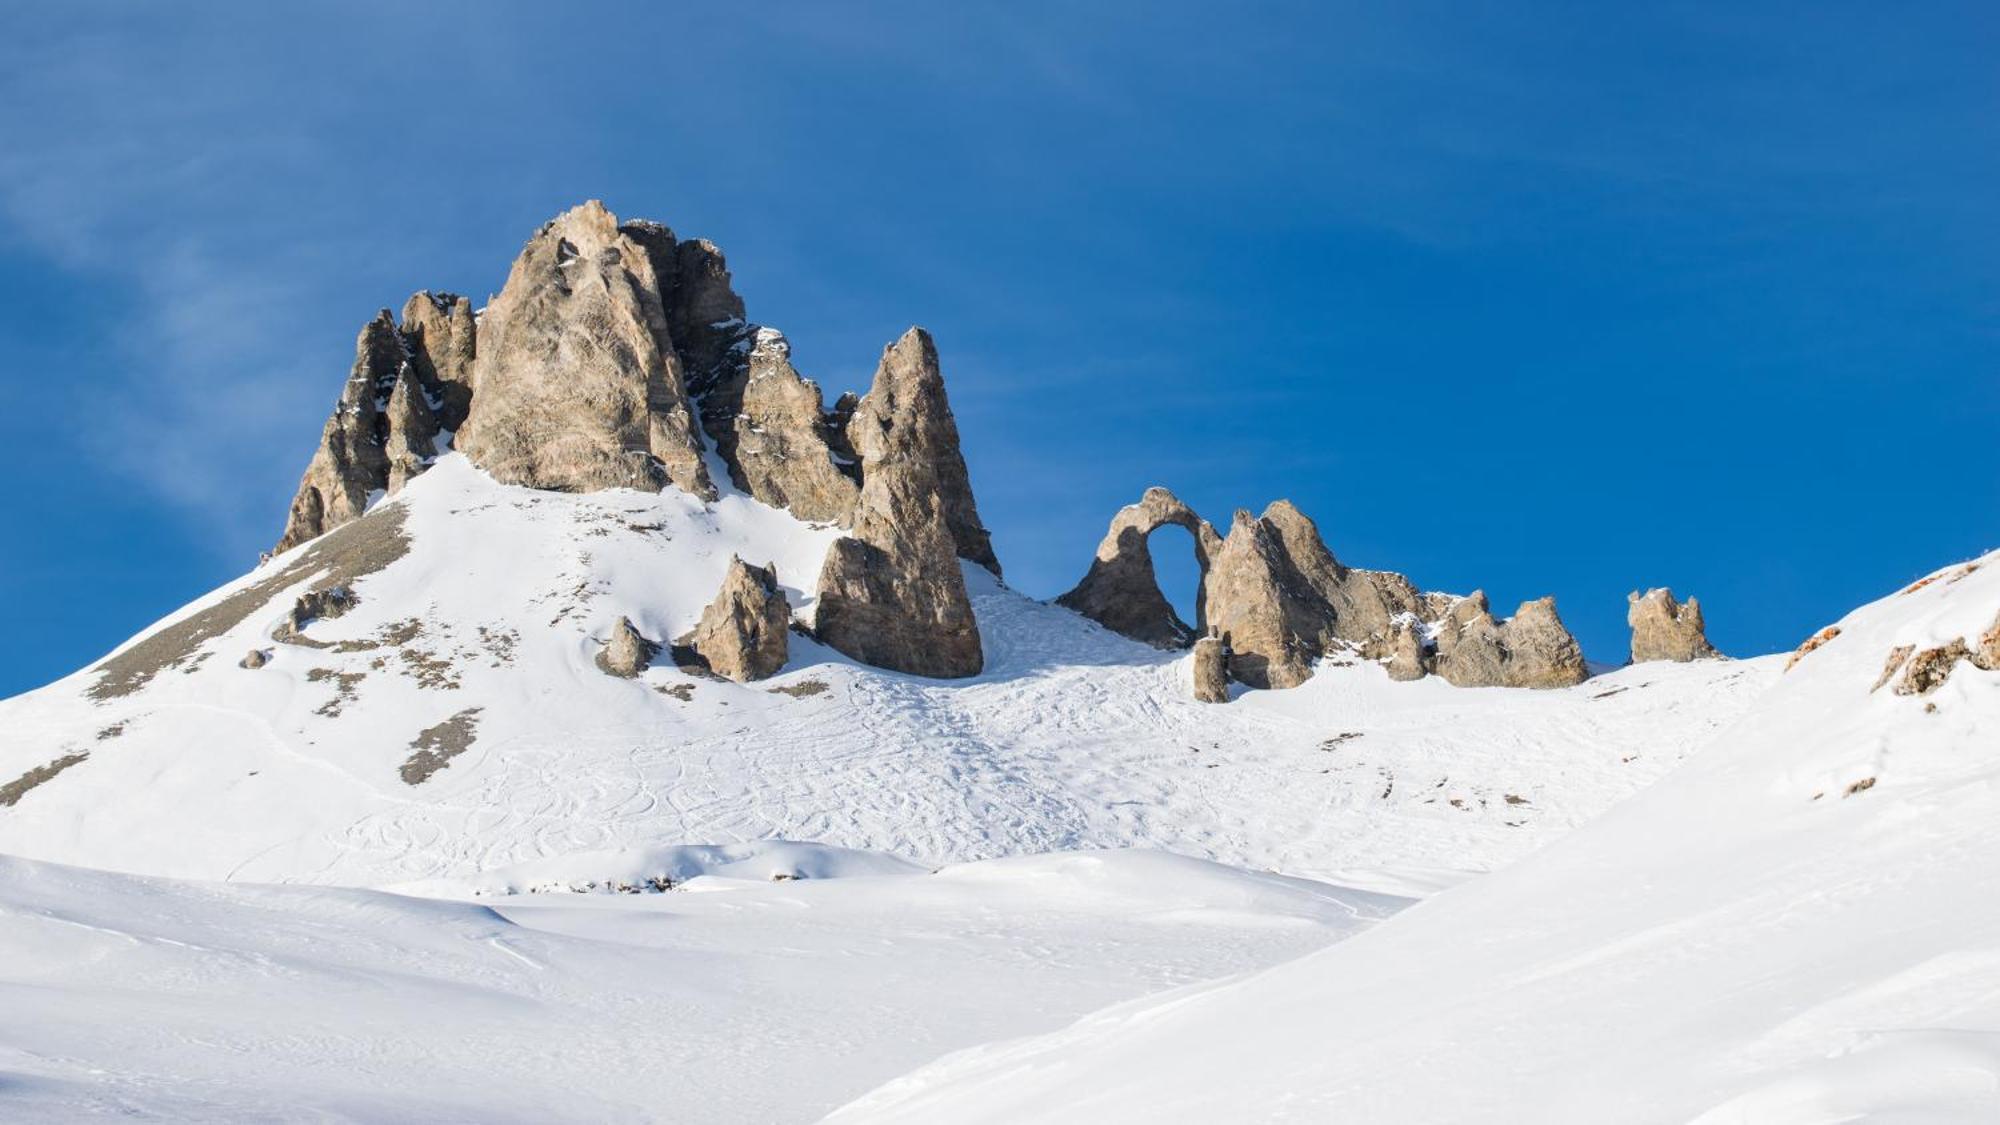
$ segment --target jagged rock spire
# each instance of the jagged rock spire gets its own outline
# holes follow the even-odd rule
[[[402,331],[409,346],[410,362],[420,385],[437,404],[436,419],[442,430],[455,431],[463,425],[471,404],[476,354],[476,324],[470,301],[461,295],[423,290],[411,296],[402,311]]]
[[[681,239],[658,222],[622,222],[594,200],[549,221],[526,243],[498,297],[478,315],[462,296],[424,291],[409,298],[400,329],[386,311],[370,324],[349,386],[296,499],[280,550],[362,515],[371,497],[396,491],[426,468],[448,443],[502,482],[567,491],[675,486],[707,500],[718,497],[703,454],[711,444],[734,487],[803,519],[851,528],[822,574],[820,625],[829,642],[870,663],[939,675],[970,675],[982,666],[978,636],[958,559],[1001,570],[977,510],[932,338],[915,327],[885,350],[867,396],[844,395],[829,411],[818,387],[795,370],[783,334],[749,323],[722,253],[709,241]]]
[[[928,333],[914,327],[884,351],[871,391],[858,402],[844,431],[860,467],[862,486],[851,535],[833,543],[819,576],[816,629],[823,642],[868,664],[924,675],[954,677],[976,674],[984,664],[980,639],[958,558],[985,561],[998,573],[970,497],[932,341]]]
[[[364,514],[372,494],[388,489],[390,464],[387,450],[390,434],[385,408],[407,363],[407,348],[390,312],[384,309],[365,325],[357,338],[356,356],[348,378],[289,511],[287,525],[273,552],[282,552]]]
[[[702,446],[667,323],[660,286],[648,248],[623,231],[602,204],[593,200],[552,220],[523,248],[502,291],[479,319],[476,401],[455,443],[472,461],[503,482],[569,491],[674,485],[706,499],[716,495],[702,462]]]

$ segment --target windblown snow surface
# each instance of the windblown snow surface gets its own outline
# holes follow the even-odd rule
[[[1948,1001],[1985,996],[1992,912],[1977,893],[1989,781],[1974,735],[1991,736],[1993,676],[1966,667],[1924,700],[1866,691],[1888,649],[1992,616],[1998,566],[1857,612],[1843,634],[1785,673],[1783,658],[1629,667],[1556,692],[1391,683],[1378,665],[1338,657],[1301,688],[1194,703],[1186,658],[1127,641],[968,568],[988,669],[967,681],[930,681],[862,667],[797,635],[780,677],[742,686],[679,670],[665,654],[636,680],[607,676],[594,661],[619,616],[664,642],[692,627],[734,554],[774,565],[802,621],[833,530],[732,495],[707,505],[680,492],[564,495],[500,486],[452,454],[364,519],[278,558],[146,631],[99,666],[0,705],[0,853],[0,963],[0,1118],[810,1121],[850,1101],[849,1120],[1677,1119],[1744,1097],[1748,1120],[1821,1081],[1807,1064],[1836,1048],[1881,1060],[1985,1059],[1985,1040],[1940,1014],[1933,1034],[1869,1048],[1870,1028],[1915,1026]],[[337,585],[352,608],[283,630],[300,593]]]
[[[1110,1009],[1051,1036],[970,1050],[889,1085],[834,1116],[836,1121],[1093,1122],[1265,1120],[1789,1123],[2000,1121],[2000,675],[1964,662],[1930,695],[1899,695],[1876,684],[1892,651],[1977,639],[2000,611],[2000,553],[1856,610],[1715,741],[1657,786],[1518,863],[1437,896],[1352,940],[1245,980],[1200,986]]]
[[[136,640],[112,675],[88,671],[0,705],[0,783],[85,754],[0,813],[0,852],[113,870],[194,878],[380,886],[592,851],[786,838],[891,853],[933,864],[1078,848],[1149,847],[1254,868],[1401,890],[1494,868],[1657,778],[1740,710],[1776,673],[1768,661],[1639,666],[1560,692],[1455,689],[1436,681],[1394,685],[1377,666],[1330,667],[1298,690],[1252,693],[1224,707],[1192,701],[1187,658],[1123,639],[1064,609],[1032,601],[968,566],[988,669],[968,681],[926,680],[863,667],[796,635],[784,675],[742,686],[681,673],[664,656],[637,681],[606,676],[593,661],[620,615],[657,641],[686,633],[719,586],[731,554],[774,564],[796,611],[807,616],[821,560],[837,529],[811,527],[737,494],[708,506],[678,490],[569,495],[500,486],[452,454],[362,521],[332,533],[325,566],[308,543],[161,624],[222,607],[238,617],[171,664]],[[354,610],[304,627],[302,645],[274,637],[298,593],[353,554],[391,561],[351,582]],[[446,737],[453,722],[469,742],[417,784],[403,768]],[[351,545],[397,528],[406,548]],[[159,667],[126,695],[104,692],[132,675]],[[237,666],[252,648],[271,655],[264,668]]]

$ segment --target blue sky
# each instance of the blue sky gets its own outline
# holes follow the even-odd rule
[[[830,390],[864,387],[880,347],[913,322],[937,334],[981,506],[1013,583],[1050,597],[1079,576],[1110,512],[1158,482],[1216,521],[1285,495],[1309,512],[1344,561],[1403,570],[1429,589],[1486,589],[1500,606],[1549,592],[1595,658],[1621,656],[1625,591],[1654,583],[1701,595],[1725,652],[1771,651],[1922,571],[2000,545],[2000,67],[2000,16],[1991,4],[1336,4],[676,5],[145,4],[76,2],[0,7],[0,476],[10,483],[0,548],[0,695],[55,679],[249,565],[272,539],[368,316],[422,286],[486,295],[539,222],[586,197],[721,243],[754,318],[787,331],[801,367]],[[1163,575],[1184,599],[1193,568],[1181,557]]]

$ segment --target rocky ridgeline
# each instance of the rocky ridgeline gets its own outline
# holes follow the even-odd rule
[[[976,508],[932,339],[915,327],[885,350],[871,390],[825,407],[820,389],[794,369],[783,334],[749,322],[720,250],[704,240],[681,240],[657,222],[621,222],[595,200],[550,221],[528,241],[491,305],[475,315],[465,298],[420,292],[406,305],[400,326],[386,309],[361,332],[355,365],[300,486],[277,550],[287,550],[361,516],[374,499],[394,493],[450,446],[502,482],[563,491],[677,487],[708,500],[718,495],[704,454],[712,450],[737,489],[804,519],[851,529],[830,551],[819,581],[818,637],[833,647],[876,666],[935,676],[975,675],[984,661],[958,558],[1001,570]],[[773,602],[755,597],[753,568],[733,568],[713,612],[749,631],[726,644],[702,621],[722,675],[766,676],[783,662],[785,629],[769,629]],[[624,623],[613,637],[608,667],[622,672],[644,664],[658,647]]]
[[[724,483],[803,520],[843,527],[817,575],[814,635],[865,664],[929,676],[960,677],[980,672],[984,658],[960,559],[1001,573],[974,499],[932,337],[915,327],[884,349],[868,393],[826,404],[820,388],[796,369],[783,333],[749,322],[720,249],[652,222],[622,222],[594,200],[551,220],[526,243],[497,298],[476,314],[464,297],[420,291],[406,303],[400,323],[385,309],[362,328],[350,376],[304,476],[276,550],[286,551],[360,517],[376,499],[396,492],[451,447],[503,483],[566,491],[674,487],[711,501]],[[1420,591],[1402,574],[1346,567],[1325,545],[1312,521],[1287,501],[1235,514],[1226,536],[1166,490],[1154,488],[1115,516],[1083,581],[1057,601],[1124,635],[1167,649],[1198,647],[1200,696],[1223,701],[1230,680],[1256,688],[1289,688],[1310,678],[1315,662],[1342,650],[1381,660],[1399,681],[1436,675],[1461,686],[1563,687],[1588,676],[1582,654],[1547,597],[1496,620],[1481,593],[1462,598]],[[610,673],[633,676],[666,647],[731,679],[759,679],[783,667],[791,612],[771,573],[736,561],[697,630],[670,646],[619,622],[600,661]],[[1631,599],[1634,660],[1711,657],[1698,605],[1659,589]],[[1180,621],[1155,581],[1147,537],[1171,523],[1192,533],[1201,574],[1195,623]]]
[[[1463,597],[1419,591],[1403,574],[1348,567],[1327,548],[1313,522],[1287,500],[1271,504],[1260,517],[1238,510],[1225,537],[1165,488],[1154,488],[1115,515],[1082,582],[1056,600],[1118,633],[1165,649],[1195,647],[1196,697],[1210,702],[1227,699],[1226,680],[1261,688],[1288,688],[1311,678],[1314,662],[1343,650],[1384,662],[1391,679],[1407,681],[1434,674],[1458,686],[1563,687],[1588,677],[1585,659],[1549,597],[1523,603],[1509,619],[1496,620],[1482,591]],[[1685,660],[1717,655],[1707,643],[1697,602],[1682,608],[1662,589],[1633,602],[1634,660]],[[1191,532],[1200,575],[1193,626],[1179,618],[1157,584],[1147,540],[1152,532],[1173,524]]]

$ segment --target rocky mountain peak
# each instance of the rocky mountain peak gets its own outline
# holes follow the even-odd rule
[[[969,559],[999,576],[1000,568],[975,503],[933,338],[914,327],[885,349],[867,395],[844,395],[828,410],[819,387],[796,369],[784,334],[749,321],[720,248],[647,219],[623,222],[594,199],[548,221],[526,242],[498,296],[477,316],[463,296],[425,290],[406,301],[400,326],[386,310],[364,329],[353,372],[306,475],[277,550],[286,550],[358,517],[453,448],[502,483],[570,492],[674,487],[709,501],[726,485],[808,522],[852,529],[821,618],[829,644],[910,670],[958,676],[979,670],[978,639],[957,559]],[[842,624],[883,614],[898,617],[909,644],[858,641]],[[726,470],[727,481],[710,478],[711,462]]]

